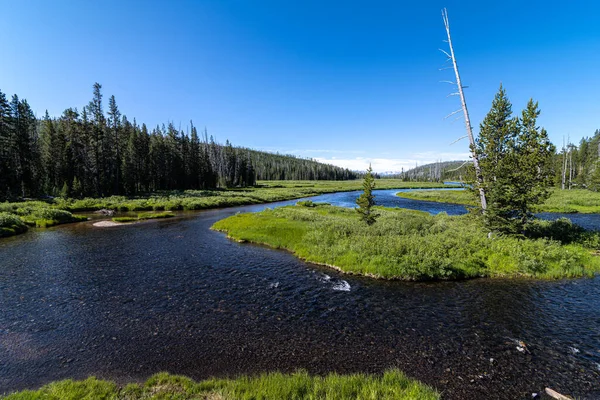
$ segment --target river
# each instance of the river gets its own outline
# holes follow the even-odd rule
[[[432,283],[388,282],[350,276],[298,260],[287,252],[228,240],[224,234],[208,230],[215,221],[236,213],[295,203],[295,201],[178,214],[176,218],[111,228],[96,228],[89,222],[38,230],[0,241],[0,393],[39,386],[52,380],[95,376],[123,382],[144,379],[155,372],[168,371],[199,379],[275,370],[289,372],[302,368],[314,373],[378,372],[397,366],[409,375],[438,388],[446,399],[526,399],[548,387],[585,399],[600,398],[600,278],[550,281],[484,279]],[[457,214],[466,212],[462,206],[407,200],[393,195],[399,190],[375,191],[378,204]],[[311,200],[352,207],[359,192],[327,194]],[[593,227],[598,215],[576,217]],[[518,341],[526,342],[527,351],[518,351]]]

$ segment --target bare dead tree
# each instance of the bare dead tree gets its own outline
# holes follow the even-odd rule
[[[486,194],[483,185],[483,177],[481,170],[477,153],[469,115],[460,76],[451,38],[449,21],[447,11],[444,7],[442,11],[443,20],[447,34],[447,41],[450,53],[440,49],[448,58],[452,63],[456,78],[456,82],[450,82],[451,84],[455,84],[458,90],[456,93],[452,93],[448,96],[456,95],[460,95],[461,104],[464,117],[467,134],[470,143],[471,155],[476,176],[476,183],[480,198],[481,207],[484,213],[487,208]],[[460,108],[446,117],[446,118],[460,112]]]
[[[567,151],[565,145],[565,140],[563,135],[563,144],[562,151],[563,155],[562,170],[562,175],[561,190],[565,189],[566,172],[567,162]]]

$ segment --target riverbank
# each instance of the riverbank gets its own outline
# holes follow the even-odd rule
[[[537,212],[570,213],[580,213],[585,214],[600,213],[600,193],[582,189],[561,190],[553,188],[550,197],[542,204],[538,208]],[[474,196],[469,191],[425,191],[402,192],[398,193],[397,196],[414,200],[432,201],[433,202],[459,204],[469,206],[474,206],[477,204]]]
[[[362,184],[361,179],[352,181],[259,181],[256,187],[227,189],[228,190],[192,190],[155,193],[137,197],[113,196],[102,198],[68,199],[57,198],[44,201],[0,202],[0,237],[13,235],[25,232],[28,227],[46,227],[85,220],[85,217],[71,214],[78,212],[91,212],[103,209],[118,211],[154,211],[199,210],[275,202],[313,196],[328,193],[359,190]],[[387,179],[376,181],[379,189],[436,188],[450,187],[442,184],[426,182],[404,182],[400,180]],[[15,222],[9,214],[22,221],[24,225]]]
[[[600,258],[593,254],[600,242],[600,234],[583,230],[563,220],[553,222],[537,221],[529,227],[530,239],[498,236],[488,239],[487,232],[472,215],[450,216],[445,214],[431,215],[427,213],[402,209],[377,208],[381,215],[375,224],[368,226],[358,220],[355,210],[325,205],[318,205],[310,207],[298,205],[265,210],[259,213],[239,214],[216,222],[211,229],[225,232],[234,240],[258,243],[288,250],[306,261],[327,265],[343,272],[385,279],[418,280],[439,280],[481,277],[513,277],[554,278],[591,276],[600,271]]]
[[[269,373],[254,377],[242,377],[235,379],[213,379],[196,382],[186,377],[161,373],[154,375],[142,384],[134,383],[121,387],[110,381],[98,380],[92,377],[82,381],[65,380],[52,383],[34,391],[24,391],[1,397],[6,400],[61,399],[142,399],[211,399],[215,400],[242,399],[341,399],[357,399],[362,398],[440,400],[440,395],[434,389],[407,377],[400,370],[392,369],[381,375],[356,374],[348,375],[330,374],[324,377],[308,375],[305,371],[291,374]]]

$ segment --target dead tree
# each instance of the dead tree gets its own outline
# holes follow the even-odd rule
[[[479,194],[482,211],[485,212],[487,206],[486,195],[483,183],[483,177],[479,163],[478,155],[476,151],[475,143],[470,120],[466,102],[458,68],[457,63],[452,44],[447,10],[443,8],[442,13],[443,20],[447,34],[448,39],[447,41],[450,53],[440,49],[452,62],[456,78],[456,82],[449,82],[456,85],[458,90],[456,93],[452,93],[451,95],[459,95],[461,102],[466,128],[468,138],[470,143],[471,155],[476,176],[476,183]],[[448,117],[460,112],[460,109],[448,115]]]

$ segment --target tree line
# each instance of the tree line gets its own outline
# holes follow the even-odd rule
[[[562,189],[583,188],[589,189],[595,191],[600,191],[600,129],[597,129],[591,137],[585,137],[581,139],[578,147],[569,140],[562,147],[560,152],[555,156],[555,180]]]
[[[256,175],[258,180],[350,180],[357,179],[362,176],[362,173],[357,172],[331,165],[318,162],[312,159],[305,159],[296,157],[292,155],[282,155],[248,149],[244,149],[249,152],[251,161],[255,167]]]
[[[0,90],[0,200],[40,196],[101,197],[116,194],[129,195],[164,190],[207,189],[250,186],[255,184],[257,179],[328,179],[332,180],[355,179],[358,175],[345,169],[308,160],[256,151],[251,149],[235,147],[228,141],[223,145],[217,143],[206,131],[199,132],[191,121],[185,132],[170,123],[150,129],[146,125],[131,121],[119,110],[114,96],[110,97],[106,114],[100,83],[93,86],[92,100],[79,111],[75,108],[67,108],[59,118],[51,118],[47,111],[43,119],[38,120],[27,101],[14,94],[10,100]]]

